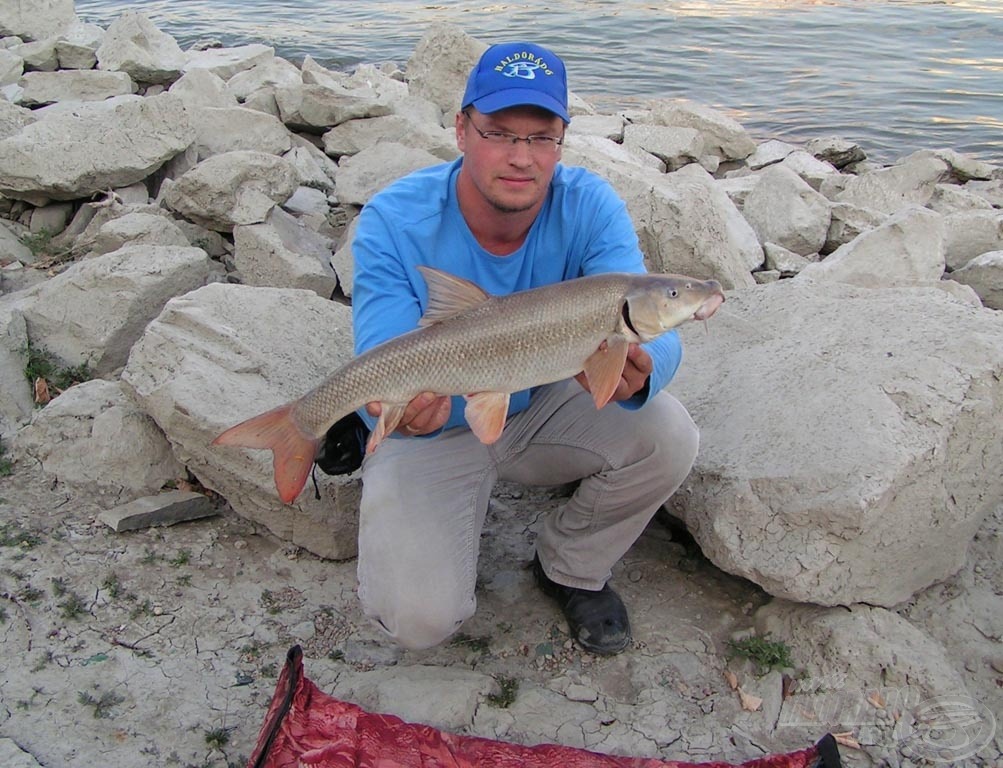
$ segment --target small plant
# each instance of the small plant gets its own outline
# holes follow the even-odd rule
[[[159,555],[151,548],[147,547],[145,550],[144,555],[141,561],[142,565],[152,565],[156,563],[159,559]]]
[[[499,685],[499,693],[495,694],[489,694],[486,698],[490,705],[500,708],[508,708],[515,701],[519,686],[519,682],[517,679],[503,676],[499,676],[496,680]]]
[[[143,616],[153,615],[153,607],[150,600],[146,599],[142,604],[133,608],[129,615],[131,620],[135,620]]]
[[[80,596],[73,592],[66,593],[66,599],[59,603],[60,614],[63,618],[70,619],[76,619],[87,612],[87,606],[85,600]]]
[[[6,457],[6,450],[3,444],[2,440],[0,440],[0,477],[8,476],[13,473],[13,464],[11,460]]]
[[[0,606],[0,624],[5,624],[8,618],[8,614],[4,606]]]
[[[764,636],[754,636],[735,641],[727,641],[730,648],[729,657],[736,657],[748,659],[755,663],[760,671],[764,674],[775,668],[782,668],[794,666],[790,656],[790,648],[782,641],[771,641],[768,634]]]
[[[102,582],[101,587],[103,589],[107,592],[110,598],[115,599],[123,594],[123,587],[117,574],[113,573],[109,573]]]
[[[96,698],[89,693],[82,691],[78,693],[78,701],[85,706],[93,707],[93,714],[94,718],[102,719],[110,717],[109,710],[126,700],[122,696],[112,691],[106,692]]]
[[[176,584],[180,586],[190,586],[192,582],[192,578],[191,574],[183,574],[176,579]]]
[[[273,678],[277,677],[278,673],[278,667],[276,663],[272,662],[262,666],[259,671],[262,677]]]
[[[486,636],[472,636],[465,633],[457,633],[448,644],[453,647],[464,647],[476,652],[484,653],[489,650],[490,642],[490,638]]]
[[[41,600],[44,595],[43,591],[32,586],[28,585],[21,590],[19,594],[20,599],[29,603],[36,603]]]
[[[230,735],[230,730],[224,727],[218,727],[205,732],[205,743],[212,749],[221,750],[229,743]]]
[[[178,552],[176,556],[168,561],[169,564],[175,567],[181,567],[190,564],[191,560],[191,553],[188,549],[183,549]]]
[[[6,523],[0,526],[0,547],[18,547],[24,549],[31,549],[41,543],[41,537],[35,532],[16,526],[11,523]]]
[[[28,358],[24,370],[24,375],[32,385],[39,379],[43,379],[53,385],[59,393],[75,384],[90,380],[95,376],[86,363],[73,366],[60,366],[51,353],[28,342],[20,351]]]
[[[260,601],[262,606],[269,614],[274,615],[280,613],[282,608],[278,599],[270,590],[264,589],[261,594]]]
[[[53,596],[57,597],[61,597],[67,593],[68,589],[65,580],[61,577],[53,577],[51,580]]]

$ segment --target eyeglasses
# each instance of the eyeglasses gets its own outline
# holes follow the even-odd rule
[[[523,137],[513,133],[502,131],[483,131],[476,125],[467,111],[462,111],[464,115],[481,138],[493,145],[500,146],[509,145],[513,147],[520,142],[526,142],[531,152],[542,154],[556,153],[557,149],[563,145],[564,137],[558,137],[542,135],[532,135]]]

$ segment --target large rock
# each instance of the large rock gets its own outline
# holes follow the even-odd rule
[[[776,596],[825,605],[863,602],[891,607],[957,570],[964,563],[968,545],[987,512],[1003,501],[1003,474],[986,469],[1003,465],[1003,315],[956,301],[935,288],[862,289],[840,284],[807,283],[796,278],[734,294],[712,323],[712,334],[685,332],[686,361],[670,388],[689,408],[701,430],[701,450],[689,480],[670,502],[711,560],[726,571],[748,578]]]
[[[802,256],[808,256],[818,253],[825,244],[830,224],[830,203],[792,170],[779,164],[762,171],[760,181],[748,194],[742,207],[742,213],[754,230],[761,244],[774,243]]]
[[[705,151],[716,154],[723,160],[743,160],[755,151],[756,145],[748,133],[738,122],[719,111],[702,104],[683,99],[677,100],[655,100],[651,105],[651,117],[653,122],[658,125],[693,128],[699,131],[703,140]]]
[[[33,399],[31,386],[24,374],[27,363],[27,348],[28,340],[26,327],[22,314],[9,305],[0,304],[0,438],[12,434],[22,425],[29,420],[33,411]]]
[[[76,22],[62,32],[56,40],[54,48],[61,70],[75,69],[80,70],[89,70],[94,68],[98,62],[96,53],[106,33],[99,25]]]
[[[336,180],[338,199],[343,204],[363,205],[375,194],[393,181],[421,168],[441,163],[441,159],[422,149],[414,149],[395,142],[384,142],[365,149],[350,157],[344,159],[339,168]]]
[[[959,269],[972,259],[984,253],[1003,249],[1003,211],[991,210],[952,213],[944,217],[945,238],[945,258],[947,266],[951,269]]]
[[[954,271],[949,275],[952,280],[971,286],[975,291],[985,306],[997,310],[1003,310],[1003,249],[984,253],[969,261],[960,269]]]
[[[107,72],[95,70],[64,70],[55,72],[28,72],[20,79],[20,84],[23,89],[21,104],[28,106],[35,106],[64,101],[99,101],[112,97],[136,92],[136,85],[126,72]]]
[[[353,155],[380,142],[393,142],[417,149],[422,149],[445,161],[450,161],[459,156],[454,131],[434,124],[430,125],[402,115],[396,114],[362,120],[349,120],[338,125],[323,134],[324,151],[329,157],[338,158],[345,155]]]
[[[144,179],[190,145],[195,137],[183,101],[169,93],[109,106],[99,103],[50,116],[26,126],[19,132],[0,142],[0,193],[17,199],[32,200],[48,198],[63,200],[79,199],[110,188],[125,186]],[[102,137],[100,142],[93,141],[96,136]]]
[[[170,83],[179,78],[186,61],[185,55],[172,36],[159,30],[148,17],[138,12],[125,11],[109,27],[96,54],[99,69],[126,72],[138,83]]]
[[[117,495],[124,492],[129,498],[157,492],[168,482],[184,476],[184,470],[174,457],[169,443],[156,425],[127,395],[120,382],[96,379],[69,388],[36,414],[30,425],[19,431],[14,444],[15,450],[38,461],[44,471],[60,482],[91,492]]]
[[[97,375],[111,373],[124,365],[133,344],[142,334],[147,323],[155,317],[170,298],[194,290],[213,278],[212,263],[202,249],[189,247],[137,245],[75,263],[65,271],[33,289],[18,302],[25,318],[32,343],[47,350],[65,365],[74,366],[85,364]]]
[[[262,524],[278,536],[326,558],[351,558],[356,552],[359,481],[317,474],[322,499],[316,499],[312,489],[301,494],[292,505],[283,505],[274,487],[271,452],[211,446],[211,440],[225,428],[301,395],[352,356],[351,309],[307,291],[215,284],[170,301],[134,348],[123,376],[145,409],[169,437],[179,458],[205,485],[221,493],[239,514]]]
[[[872,171],[856,176],[840,176],[835,178],[841,189],[831,193],[827,192],[828,183],[823,183],[821,191],[836,202],[844,202],[892,215],[909,205],[925,205],[932,197],[937,185],[948,177],[950,168],[947,162],[935,156],[918,156],[890,167]]]
[[[865,287],[884,287],[939,280],[945,269],[945,258],[943,217],[925,208],[912,206],[891,217],[879,226],[861,234],[848,243],[840,247],[822,261],[807,266],[799,276],[806,279],[845,282]]]
[[[320,85],[296,84],[275,88],[275,98],[282,122],[292,129],[313,133],[322,133],[331,127],[352,119],[386,116],[392,112],[389,104],[378,99],[371,89],[350,89]]]
[[[248,150],[239,150],[211,156],[186,173],[166,190],[163,202],[171,209],[211,230],[229,232],[237,225],[254,224],[263,221],[274,206],[285,201],[296,189],[296,176],[292,166],[287,160],[271,154]]]
[[[461,28],[447,24],[433,24],[419,41],[406,66],[406,74],[411,94],[434,102],[450,123],[460,106],[460,101],[471,69],[488,46],[465,33]]]
[[[288,151],[292,145],[290,132],[278,119],[271,115],[242,107],[190,107],[191,122],[196,131],[195,146],[200,160],[214,155],[241,150],[248,150],[280,155]]]
[[[197,69],[207,70],[226,81],[238,74],[274,59],[274,49],[269,46],[255,43],[246,45],[226,48],[212,48],[204,50],[190,50],[185,54],[186,60],[183,72],[188,73]]]
[[[73,0],[7,0],[0,3],[0,37],[15,36],[27,40],[40,40],[57,35],[77,21]]]

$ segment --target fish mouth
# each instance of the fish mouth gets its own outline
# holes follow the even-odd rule
[[[724,295],[720,293],[713,295],[704,301],[702,305],[697,309],[693,316],[697,320],[705,320],[711,317],[725,301]]]

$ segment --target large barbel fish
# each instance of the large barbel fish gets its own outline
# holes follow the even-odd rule
[[[720,283],[678,275],[612,273],[588,276],[494,298],[470,281],[427,267],[419,267],[429,287],[429,305],[417,329],[382,343],[349,361],[303,397],[245,421],[221,433],[212,444],[272,450],[275,484],[282,502],[292,503],[305,484],[321,441],[334,422],[370,402],[379,401],[383,410],[366,446],[369,454],[398,426],[408,402],[421,392],[466,396],[465,417],[473,432],[486,445],[498,439],[505,425],[510,393],[568,378],[584,371],[597,409],[610,400],[621,378],[630,343],[647,342],[690,319],[708,319],[725,299]]]

